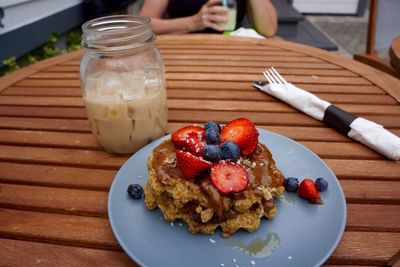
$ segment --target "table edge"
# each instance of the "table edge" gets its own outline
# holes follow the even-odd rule
[[[43,69],[47,68],[56,64],[70,60],[80,56],[83,54],[83,49],[78,49],[80,50],[64,54],[58,55],[54,57],[40,61],[30,65],[24,67],[2,77],[0,77],[0,93],[17,82]]]

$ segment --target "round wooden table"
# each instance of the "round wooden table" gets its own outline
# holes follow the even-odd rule
[[[277,40],[262,40],[216,35],[159,36],[156,41],[165,61],[168,93],[169,132],[188,123],[202,123],[210,119],[225,123],[237,117],[246,117],[254,121],[257,126],[292,138],[318,154],[336,174],[345,193],[348,212],[347,223],[343,239],[325,265],[399,265],[400,251],[400,164],[384,157],[272,97],[253,88],[251,82],[255,80],[263,80],[262,71],[273,65],[289,81],[348,111],[381,124],[398,136],[400,132],[400,81],[375,69],[329,52],[298,44]],[[41,264],[47,266],[129,266],[134,264],[122,250],[111,231],[107,215],[108,191],[116,173],[127,158],[108,154],[100,149],[91,134],[79,88],[79,67],[82,50],[44,61],[19,70],[0,79],[0,218],[0,265],[17,266]]]

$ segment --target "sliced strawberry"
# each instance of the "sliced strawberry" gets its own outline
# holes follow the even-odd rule
[[[249,176],[246,170],[238,164],[227,161],[221,161],[211,166],[210,179],[212,183],[219,192],[223,194],[235,193],[243,191],[246,189],[249,181]]]
[[[200,134],[204,139],[205,133],[205,132],[203,128],[199,126],[194,125],[190,125],[181,128],[172,133],[171,138],[173,143],[179,148],[181,148],[185,146],[186,144],[186,140],[189,134],[194,132]]]
[[[206,142],[203,134],[201,133],[192,132],[188,134],[185,141],[185,145],[181,148],[197,156],[202,156],[203,154],[204,147],[206,146]]]
[[[316,186],[313,180],[309,179],[310,178],[306,178],[300,183],[299,187],[298,192],[299,197],[306,199],[311,203],[314,204],[323,204],[323,202],[320,197],[319,191],[318,191]]]
[[[187,180],[191,180],[193,179],[205,171],[211,168],[212,164],[212,163],[207,161],[188,152],[180,150],[176,150],[177,165],[178,165],[184,176]]]
[[[232,141],[236,143],[239,147],[243,155],[249,155],[255,151],[257,147],[258,141],[258,132],[253,123],[249,120],[245,118],[239,118],[230,122],[222,129],[221,134],[221,142],[223,143],[227,141]]]

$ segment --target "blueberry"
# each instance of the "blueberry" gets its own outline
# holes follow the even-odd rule
[[[141,185],[137,184],[130,184],[127,189],[128,194],[131,198],[136,199],[140,199],[143,195],[143,189]]]
[[[328,183],[324,178],[320,177],[321,178],[317,178],[315,182],[317,188],[319,192],[325,191],[328,187]]]
[[[218,133],[222,132],[221,131],[221,128],[219,124],[217,122],[211,121],[209,121],[205,123],[204,128],[206,132],[209,129],[213,129]]]
[[[289,177],[285,179],[285,187],[286,191],[291,192],[297,192],[299,184],[299,182],[297,178],[291,177]]]
[[[205,136],[207,144],[213,144],[215,145],[220,143],[220,135],[215,129],[211,128],[210,128],[206,130]]]
[[[221,145],[222,155],[222,159],[227,159],[233,161],[235,161],[239,159],[240,155],[240,149],[238,145],[234,142],[230,141],[227,141]]]
[[[206,145],[203,151],[203,158],[212,162],[216,162],[220,160],[222,156],[222,152],[220,148],[216,145]]]

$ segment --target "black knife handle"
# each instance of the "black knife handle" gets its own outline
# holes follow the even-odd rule
[[[350,125],[350,124],[358,117],[341,109],[334,105],[329,105],[326,109],[324,113],[323,122],[333,128],[346,135],[351,130]]]

